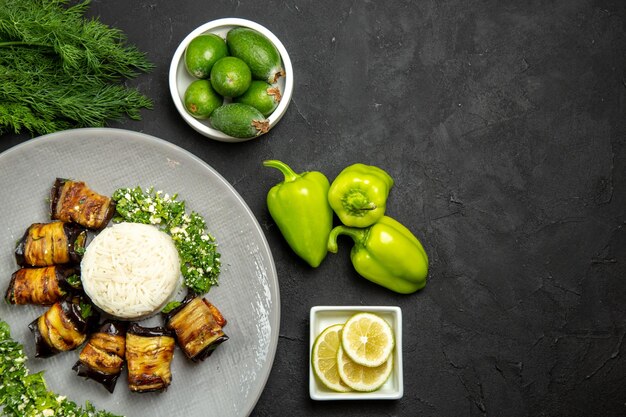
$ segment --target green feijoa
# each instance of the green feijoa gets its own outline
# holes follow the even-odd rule
[[[277,107],[281,99],[281,94],[279,89],[277,86],[273,86],[264,81],[255,80],[251,82],[249,89],[245,93],[234,100],[236,102],[247,104],[252,106],[259,110],[267,118]]]
[[[227,56],[217,61],[213,66],[210,76],[210,80],[213,87],[220,95],[227,97],[236,97],[241,95],[249,88],[251,81],[251,72],[248,66],[243,60],[231,56]]]
[[[186,48],[184,58],[185,62],[185,66],[189,74],[197,78],[204,79],[209,77],[212,66],[220,59],[228,55],[228,49],[224,39],[217,35],[213,34],[202,34],[193,39]]]
[[[285,75],[281,60],[280,54],[276,47],[267,37],[255,30],[242,27],[238,27],[230,30],[227,34],[226,40],[230,54],[241,59],[248,64],[255,79],[263,80],[271,84],[275,84],[279,77]]]
[[[215,92],[208,80],[200,79],[201,80],[196,80],[189,85],[185,92],[184,99],[184,105],[188,112],[194,117],[200,119],[207,119],[215,109],[222,105],[223,101],[223,98]]]
[[[241,103],[229,103],[218,108],[211,114],[210,121],[214,128],[228,135],[238,138],[250,138],[269,132],[269,121],[263,116],[259,110],[249,105]]]

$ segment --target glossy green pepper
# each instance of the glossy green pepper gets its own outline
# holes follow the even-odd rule
[[[284,238],[295,253],[313,267],[318,267],[327,254],[327,243],[329,234],[332,228],[332,211],[327,200],[327,196],[330,184],[326,176],[320,172],[313,171],[297,174],[285,163],[275,160],[268,160],[263,162],[263,166],[277,168],[284,174],[285,180],[271,188],[267,196],[267,205],[271,216],[278,226]]]
[[[421,289],[426,285],[426,279],[428,272],[428,257],[421,243],[405,226],[388,216],[383,216],[378,222],[368,228],[354,228],[342,226],[335,227],[330,234],[328,244],[328,251],[337,253],[337,237],[342,234],[350,236],[355,243],[351,251],[351,258],[354,268],[360,275],[373,282],[398,293],[409,294]]]
[[[328,195],[329,203],[343,224],[347,226],[358,227],[366,227],[372,225],[384,215],[386,207],[386,201],[390,190],[394,183],[390,175],[380,168],[357,163],[346,168],[337,176],[331,185]]]

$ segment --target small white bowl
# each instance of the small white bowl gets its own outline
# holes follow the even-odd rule
[[[310,309],[310,335],[309,358],[309,390],[311,399],[316,400],[390,400],[402,398],[403,394],[402,334],[402,315],[400,307],[392,306],[315,306]],[[315,376],[311,364],[311,353],[315,339],[324,329],[331,325],[344,323],[353,315],[360,312],[369,312],[377,314],[388,322],[394,331],[396,344],[393,352],[394,358],[393,370],[389,378],[381,388],[373,392],[352,392],[342,393],[333,391],[325,387]]]
[[[282,96],[280,103],[269,117],[270,129],[275,126],[287,110],[293,93],[294,81],[292,64],[286,49],[278,38],[270,31],[260,24],[249,20],[237,18],[223,18],[206,23],[192,31],[179,45],[172,59],[169,74],[169,86],[173,101],[178,111],[185,121],[195,130],[206,137],[225,142],[241,142],[255,138],[236,138],[225,134],[211,127],[209,121],[196,119],[187,112],[184,106],[184,93],[187,88],[195,79],[186,70],[184,60],[184,52],[191,40],[204,33],[214,33],[225,39],[229,30],[236,27],[245,27],[256,30],[268,38],[277,48],[281,56],[286,75],[279,78],[277,84]]]

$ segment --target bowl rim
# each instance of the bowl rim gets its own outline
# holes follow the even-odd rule
[[[270,130],[275,126],[285,113],[293,95],[294,81],[292,64],[288,52],[280,40],[267,28],[256,22],[241,18],[221,18],[202,24],[192,31],[180,42],[171,60],[169,71],[169,89],[176,108],[184,120],[197,132],[209,138],[224,142],[242,142],[257,138],[262,135],[246,138],[236,138],[225,134],[203,123],[189,114],[186,110],[179,94],[177,78],[180,62],[184,55],[185,50],[192,39],[202,34],[224,26],[238,26],[253,29],[261,33],[269,39],[279,51],[286,74],[284,78],[285,84],[280,103],[268,118],[270,125]]]
[[[309,393],[312,400],[322,401],[339,400],[396,400],[403,397],[404,390],[403,375],[402,344],[402,312],[400,306],[376,306],[354,305],[339,306],[339,305],[312,306],[310,310],[309,335]],[[368,392],[349,392],[345,393],[320,391],[316,377],[313,371],[311,354],[314,342],[319,333],[315,330],[318,313],[332,312],[343,313],[353,312],[354,314],[362,312],[381,313],[387,313],[392,315],[394,319],[394,323],[390,323],[395,332],[396,346],[394,350],[395,358],[394,370],[397,370],[397,375],[389,377],[396,377],[398,385],[396,390],[389,392],[382,392],[378,391]]]

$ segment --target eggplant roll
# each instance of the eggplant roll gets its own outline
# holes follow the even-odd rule
[[[51,219],[66,222],[72,221],[90,229],[98,230],[104,228],[112,217],[115,211],[115,204],[110,197],[96,193],[89,188],[84,182],[65,179],[57,178],[51,190],[50,199],[50,207]]]
[[[126,342],[126,328],[125,323],[114,321],[106,321],[97,332],[92,334],[87,343],[83,348],[76,363],[73,368],[77,372],[79,376],[85,377],[101,383],[109,392],[113,392],[124,363]]]
[[[217,308],[205,299],[197,296],[190,299],[186,298],[183,304],[166,316],[166,327],[174,331],[177,338],[178,344],[188,358],[195,362],[204,360],[222,343],[228,340],[228,336],[223,332],[222,327],[226,325],[226,321]]]
[[[37,267],[72,263],[76,264],[80,262],[85,247],[87,235],[84,228],[74,223],[56,222],[49,223],[36,223],[31,225],[18,243],[15,252],[16,260],[19,266],[24,266]]]
[[[126,358],[128,373],[128,381],[129,389],[134,392],[142,392],[161,391],[167,388],[171,382],[171,374],[170,365],[172,360],[175,346],[175,339],[170,331],[161,327],[147,328],[133,323],[129,326],[126,336]]]
[[[29,327],[34,334],[36,346],[36,352],[35,356],[43,358],[52,356],[60,352],[72,350],[78,347],[86,340],[88,332],[94,321],[97,321],[97,315],[93,307],[85,302],[82,298],[76,297],[71,297],[55,303],[42,315],[31,323]]]
[[[72,285],[68,283],[68,278],[73,277],[78,277],[79,269],[70,266],[54,265],[52,266],[33,268],[22,268],[13,273],[5,297],[6,302],[10,304],[24,304],[51,305],[63,298]]]

